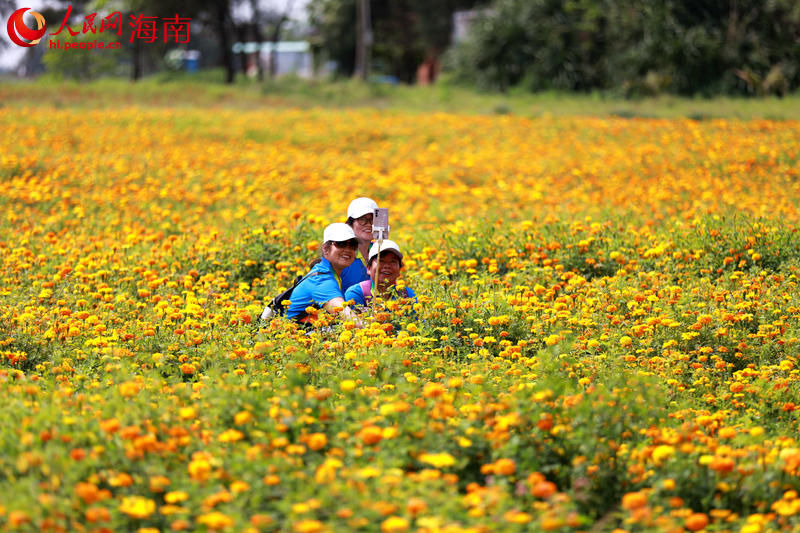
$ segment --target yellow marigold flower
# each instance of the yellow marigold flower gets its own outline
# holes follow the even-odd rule
[[[342,463],[340,460],[332,458],[328,458],[318,467],[316,473],[315,471],[314,479],[317,484],[324,484],[333,482],[336,477],[337,468],[341,467]]]
[[[404,518],[395,516],[390,516],[382,522],[381,527],[381,531],[385,533],[394,533],[407,531],[409,529],[410,525],[408,520]]]
[[[170,491],[164,495],[164,500],[168,503],[173,504],[182,502],[187,500],[189,496],[186,492],[180,491]]]
[[[504,513],[504,519],[508,522],[519,524],[524,524],[529,522],[532,520],[532,516],[528,513],[516,510],[512,510]]]
[[[211,465],[208,460],[201,458],[193,459],[188,466],[189,475],[194,479],[199,481],[203,481],[207,479],[211,472]]]
[[[440,383],[432,382],[427,382],[423,388],[422,395],[427,398],[436,398],[440,396],[446,392],[446,388]]]
[[[662,464],[665,460],[672,456],[675,452],[675,448],[671,446],[667,445],[660,445],[653,450],[652,455],[653,461],[658,465]]]
[[[280,484],[281,481],[279,476],[272,474],[273,475],[268,475],[264,476],[263,480],[266,485],[268,485],[272,486]]]
[[[214,511],[199,516],[197,519],[197,523],[205,526],[212,530],[216,530],[231,527],[234,525],[234,519],[220,512]]]
[[[545,344],[548,346],[553,346],[559,343],[560,341],[560,336],[556,334],[552,334],[545,338]]]
[[[229,429],[219,435],[218,440],[223,443],[236,442],[244,438],[244,434],[240,431],[233,429]]]
[[[241,411],[234,416],[234,423],[237,425],[241,425],[249,423],[253,417],[251,412],[245,411]]]
[[[119,510],[124,513],[133,518],[142,519],[149,517],[156,510],[156,505],[154,501],[150,499],[138,496],[131,496],[123,498],[123,499],[119,506]]]
[[[315,520],[302,520],[297,522],[293,526],[293,530],[297,533],[319,533],[323,531],[324,527],[321,521]]]
[[[456,462],[453,456],[444,452],[431,454],[427,453],[420,454],[419,458],[420,462],[426,463],[438,468],[443,468],[453,466]]]
[[[128,381],[123,383],[119,385],[119,389],[120,393],[123,397],[131,397],[135,396],[140,392],[141,388],[140,384],[132,381]]]
[[[317,451],[323,448],[327,445],[327,436],[323,433],[315,433],[309,436],[307,444],[309,448],[314,451]]]
[[[164,476],[154,476],[150,478],[149,483],[150,490],[157,493],[163,492],[165,487],[167,487],[171,483],[170,479]]]
[[[241,481],[233,481],[230,486],[230,491],[235,494],[248,491],[251,487],[247,482]]]

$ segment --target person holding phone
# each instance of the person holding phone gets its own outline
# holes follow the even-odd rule
[[[348,207],[346,224],[351,227],[358,241],[358,256],[349,267],[342,272],[342,282],[345,289],[350,286],[369,279],[366,266],[368,254],[372,239],[373,212],[379,207],[374,200],[366,197],[360,197],[352,201]]]
[[[323,309],[333,314],[338,313],[344,318],[357,318],[354,312],[345,305],[344,294],[346,287],[343,283],[342,272],[353,263],[356,258],[359,242],[352,228],[344,223],[333,223],[326,227],[323,233],[323,241],[320,260],[300,282],[294,289],[290,297],[290,304],[286,312],[286,317],[299,322],[309,322],[310,318],[306,310],[309,306]]]
[[[370,303],[375,295],[384,299],[398,299],[407,298],[417,300],[414,291],[407,287],[398,290],[396,284],[398,278],[403,267],[403,255],[399,247],[394,241],[386,239],[380,244],[380,254],[378,250],[379,243],[374,243],[370,249],[367,269],[371,279],[350,286],[345,293],[345,301],[352,301],[357,305],[365,306]]]

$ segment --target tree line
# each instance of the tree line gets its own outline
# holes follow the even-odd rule
[[[318,64],[331,61],[340,77],[371,72],[411,84],[419,79],[422,67],[429,67],[424,80],[432,81],[444,70],[454,82],[500,91],[516,88],[521,90],[606,91],[631,96],[667,92],[687,95],[738,94],[786,94],[800,88],[800,2],[796,0],[310,0],[307,6],[310,26],[307,35]],[[238,72],[244,69],[244,56],[231,52],[234,41],[280,41],[293,0],[72,0],[76,15],[106,9],[160,16],[180,15],[193,18],[193,32],[199,31],[217,44],[203,51],[205,57],[224,67],[226,82],[233,82]],[[124,45],[131,78],[138,79],[164,50],[140,46],[136,40]],[[452,43],[454,12],[471,10],[473,22],[465,39]],[[43,8],[47,21],[63,18],[64,6]],[[14,2],[0,0],[0,14],[9,15]],[[231,13],[247,5],[249,16],[235,20]],[[366,68],[357,63],[358,56],[369,63]],[[263,76],[259,62],[259,80]]]
[[[687,95],[702,94],[785,94],[800,88],[800,3],[796,0],[495,0],[488,2],[448,0],[373,0],[374,60],[387,72],[406,82],[413,80],[412,71],[427,57],[444,57],[444,67],[456,81],[492,90],[505,90],[515,87],[525,90],[610,91],[632,96],[668,92]],[[343,75],[352,72],[356,0],[312,0],[312,20],[317,31],[319,48],[336,60]],[[465,42],[450,43],[454,10],[476,9],[476,17]]]

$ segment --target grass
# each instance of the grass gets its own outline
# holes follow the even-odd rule
[[[9,79],[0,80],[0,106],[39,105],[46,102],[56,107],[106,108],[130,105],[153,107],[203,107],[248,109],[265,107],[328,108],[374,108],[428,113],[435,112],[478,114],[510,114],[527,117],[547,115],[574,116],[614,116],[628,118],[749,119],[800,120],[800,95],[778,98],[745,98],[737,97],[689,98],[666,95],[637,99],[627,99],[602,93],[581,94],[548,92],[535,94],[513,91],[506,94],[481,92],[451,84],[446,81],[427,87],[365,83],[352,80],[303,80],[287,77],[261,83],[240,76],[234,85],[224,85],[222,71],[208,70],[192,75],[184,73],[160,73],[134,83],[124,79],[107,78],[88,83],[56,80],[44,77],[33,81]]]

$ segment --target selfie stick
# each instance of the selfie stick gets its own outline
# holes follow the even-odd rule
[[[378,250],[376,260],[376,267],[374,285],[375,283],[375,292],[379,293],[379,280],[380,254],[383,240],[388,237],[389,230],[388,219],[388,209],[381,209],[379,208],[374,210],[373,219],[373,237],[377,238]],[[372,303],[374,309],[375,307],[376,297],[374,293]]]

